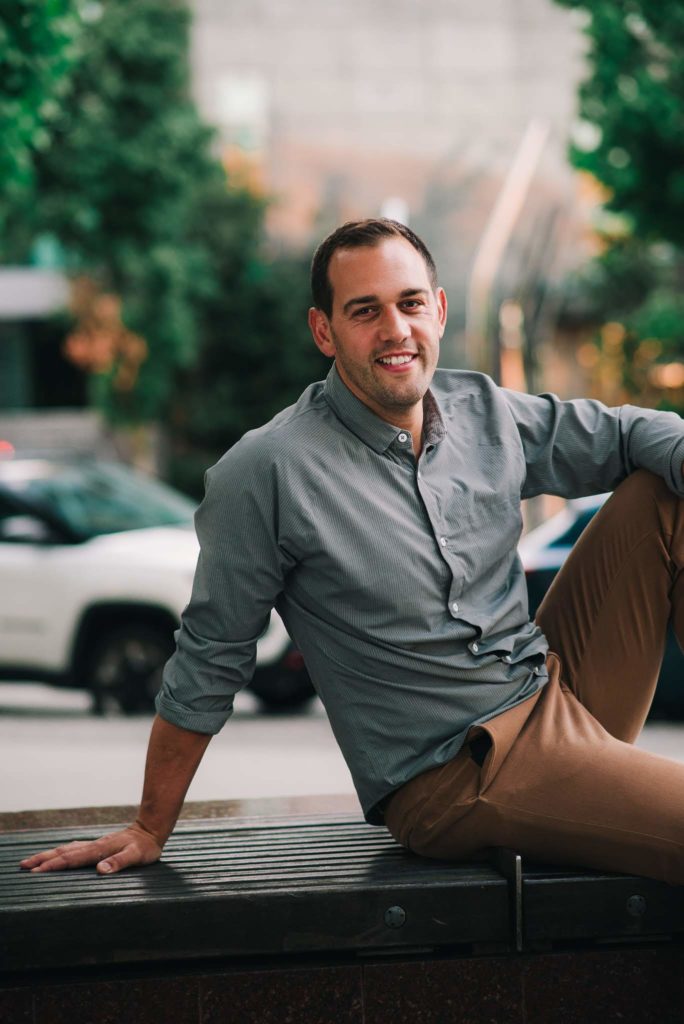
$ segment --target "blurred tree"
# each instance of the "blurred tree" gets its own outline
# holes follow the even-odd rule
[[[681,296],[684,279],[684,6],[680,0],[626,0],[618,5],[613,0],[555,0],[562,5],[584,12],[590,74],[579,88],[579,120],[575,128],[570,152],[573,165],[600,181],[605,191],[605,212],[598,218],[597,227],[604,251],[570,283],[575,302],[598,328],[595,342],[584,345],[578,354],[592,370],[598,393],[608,401],[636,401],[684,411],[684,306]]]
[[[559,4],[586,12],[585,32],[589,40],[589,75],[580,88],[580,121],[575,132],[571,153],[574,165],[591,173],[609,189],[607,208],[625,215],[641,241],[664,240],[684,246],[684,52],[684,4],[679,0],[625,0],[621,4],[610,0],[557,0]]]
[[[92,399],[114,423],[133,425],[170,415],[178,479],[198,493],[205,465],[241,435],[296,398],[307,383],[325,372],[325,364],[310,340],[306,323],[309,278],[302,260],[269,254],[264,231],[265,198],[231,184],[213,151],[214,135],[200,120],[190,95],[188,59],[189,12],[183,0],[91,0],[83,5],[82,55],[50,126],[49,142],[36,159],[35,201],[15,205],[0,245],[4,260],[31,262],[55,254],[74,280],[74,325],[64,347],[69,359],[90,372]]]
[[[49,142],[49,123],[59,109],[59,99],[68,85],[68,72],[77,57],[77,43],[80,27],[75,0],[14,0],[3,3],[0,9],[0,163],[0,227],[4,220],[9,206],[30,190],[33,182],[33,155]]]
[[[211,153],[212,133],[199,119],[189,91],[188,50],[189,14],[184,4],[173,0],[106,0],[83,5],[82,57],[69,78],[69,86],[51,123],[49,144],[35,157],[37,203],[16,210],[5,239],[5,258],[31,260],[37,239],[55,238],[65,267],[73,275],[87,275],[95,284],[93,292],[122,298],[122,319],[127,329],[145,340],[148,354],[135,373],[120,373],[123,355],[112,340],[109,361],[95,361],[94,398],[114,420],[133,422],[158,417],[168,400],[176,366],[190,364],[197,350],[196,306],[211,288],[211,274],[207,250],[193,239],[192,227],[202,189],[225,186],[224,170]],[[122,339],[125,333],[118,327],[113,333]]]
[[[199,205],[194,237],[207,248],[214,276],[212,291],[202,304],[199,322],[201,344],[196,365],[179,374],[171,418],[172,446],[171,473],[175,484],[200,498],[204,470],[248,430],[265,422],[283,407],[295,401],[306,385],[325,376],[329,366],[310,338],[306,315],[310,300],[308,261],[291,254],[269,255],[263,240],[262,205],[246,204],[243,193],[208,188]]]

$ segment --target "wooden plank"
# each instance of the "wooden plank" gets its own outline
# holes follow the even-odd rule
[[[93,869],[35,875],[18,870],[18,861],[28,853],[75,839],[97,837],[103,829],[42,830],[0,835],[0,969],[4,971],[219,956],[414,948],[507,941],[511,929],[506,880],[486,864],[458,865],[419,858],[401,849],[385,831],[350,815],[308,818],[248,819],[187,824],[171,836],[161,863],[110,877],[98,877]]]

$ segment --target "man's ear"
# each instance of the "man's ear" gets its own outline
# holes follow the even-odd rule
[[[315,307],[310,307],[308,315],[308,322],[315,343],[322,353],[329,357],[335,357],[336,350],[328,317],[323,311]]]
[[[436,290],[435,294],[438,310],[438,318],[440,327],[439,332],[440,340],[442,337],[446,326],[447,318],[447,297],[443,288],[439,287]]]

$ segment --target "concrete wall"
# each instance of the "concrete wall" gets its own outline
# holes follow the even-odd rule
[[[558,221],[540,261],[548,278],[557,279],[580,258],[574,187],[564,154],[576,106],[575,91],[582,72],[584,44],[576,15],[547,0],[375,0],[371,3],[360,0],[194,0],[193,63],[196,98],[204,116],[218,126],[227,163],[276,198],[268,220],[272,235],[308,249],[334,225],[348,218],[381,214],[394,197],[433,250],[451,301],[450,327],[443,347],[446,364],[468,361],[464,343],[465,295],[476,248],[526,127],[536,118],[548,126],[548,140],[517,230],[522,239],[552,218]],[[522,244],[510,247],[501,275],[507,296],[525,269]]]
[[[502,172],[506,167],[530,119],[540,116],[552,129],[551,155],[558,174],[575,105],[575,87],[581,73],[582,38],[574,15],[548,0],[391,0],[333,2],[329,0],[194,0],[193,58],[196,95],[204,116],[221,127],[223,142],[242,144],[263,162],[265,185],[284,198],[273,225],[303,235],[321,205],[336,199],[341,206],[369,213],[387,196],[405,196],[413,212],[424,204],[430,176],[447,164]]]

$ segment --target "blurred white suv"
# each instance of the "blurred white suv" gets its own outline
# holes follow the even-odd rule
[[[21,457],[11,454],[0,458],[0,678],[40,680],[92,691],[94,710],[101,712],[113,703],[126,713],[151,709],[160,684],[163,667],[174,646],[173,635],[189,596],[199,548],[193,526],[194,502],[168,486],[123,465],[89,458]],[[303,705],[314,693],[300,653],[294,649],[280,617],[274,611],[268,629],[257,645],[257,666],[252,688],[266,708],[276,710]]]

